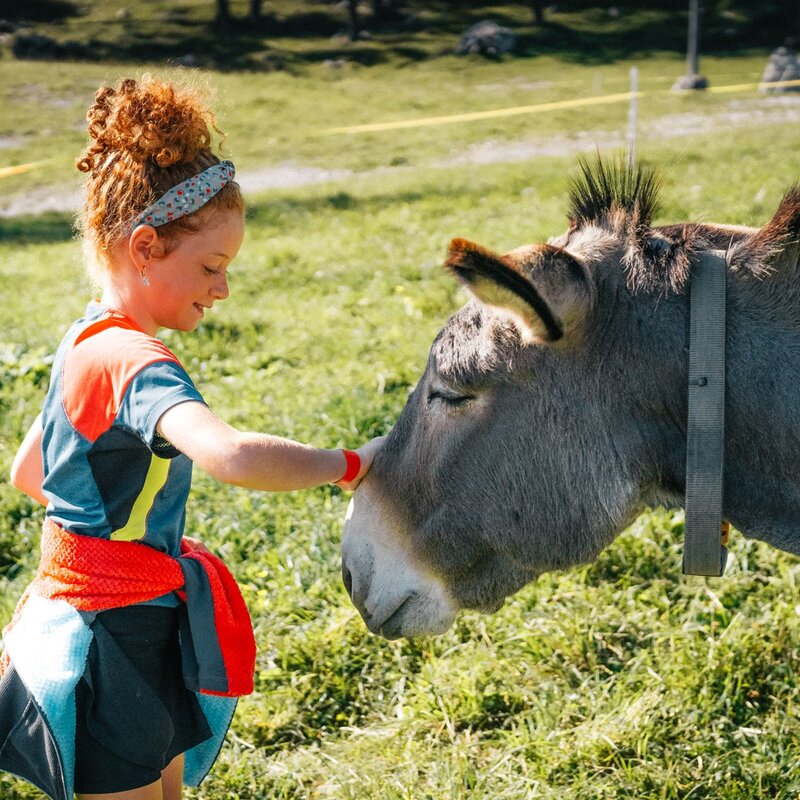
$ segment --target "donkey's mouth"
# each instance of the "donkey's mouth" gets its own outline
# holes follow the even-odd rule
[[[403,629],[403,622],[404,612],[408,609],[409,601],[417,595],[411,594],[405,598],[398,608],[382,623],[379,630],[379,634],[385,638],[391,640],[402,638],[404,636]]]

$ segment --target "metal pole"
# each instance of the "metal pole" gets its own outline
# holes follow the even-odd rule
[[[699,75],[698,50],[699,16],[699,0],[690,0],[689,9],[688,41],[687,50],[687,74],[691,76]]]
[[[704,89],[708,87],[708,82],[706,78],[699,75],[699,54],[700,0],[689,0],[688,38],[687,47],[687,74],[680,77],[672,87],[676,91],[681,91],[693,89]]]
[[[638,95],[638,68],[634,66],[630,70],[630,101],[628,119],[628,166],[632,171],[635,159],[637,127]]]

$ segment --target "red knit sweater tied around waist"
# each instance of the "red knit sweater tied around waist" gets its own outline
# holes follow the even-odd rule
[[[205,609],[213,619],[192,637],[198,661],[202,663],[205,649],[214,648],[214,657],[225,665],[222,681],[211,681],[217,685],[199,687],[203,693],[234,697],[252,693],[256,650],[250,616],[238,586],[222,559],[183,539],[180,558],[174,558],[142,543],[112,540],[70,533],[47,518],[43,526],[40,564],[36,577],[20,600],[10,625],[17,619],[29,594],[55,600],[63,600],[79,611],[100,611],[148,601],[174,591],[186,602],[192,627],[195,619],[201,620]],[[191,582],[191,587],[201,587],[187,591],[190,574],[198,575]],[[209,631],[216,641],[209,644]]]

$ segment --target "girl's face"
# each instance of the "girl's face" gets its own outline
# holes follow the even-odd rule
[[[226,299],[229,295],[227,268],[238,252],[244,236],[244,222],[242,213],[234,210],[219,210],[210,215],[198,232],[182,234],[170,244],[168,252],[153,259],[146,270],[150,285],[146,293],[149,313],[157,327],[188,331],[194,329],[214,302]]]

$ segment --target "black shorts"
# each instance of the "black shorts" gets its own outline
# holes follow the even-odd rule
[[[76,731],[75,791],[79,793],[107,793],[124,791],[148,785],[160,779],[162,771],[174,757],[210,738],[211,731],[195,695],[186,688],[183,681],[178,634],[178,615],[185,612],[184,607],[132,606],[98,613],[92,625],[93,637],[85,673],[76,689],[77,726]]]

